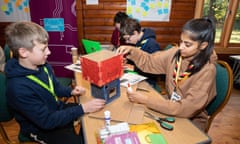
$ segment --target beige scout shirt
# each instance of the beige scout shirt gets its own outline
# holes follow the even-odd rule
[[[179,87],[177,89],[177,94],[181,96],[181,100],[177,102],[174,102],[169,99],[174,89],[175,85],[173,81],[173,73],[175,66],[175,60],[172,59],[179,48],[175,47],[165,51],[157,52],[151,55],[137,49],[132,49],[130,53],[127,58],[133,60],[136,64],[142,71],[157,74],[166,74],[166,88],[168,94],[164,97],[167,99],[162,99],[157,96],[153,96],[149,97],[145,104],[149,108],[153,109],[165,114],[181,117],[188,118],[192,120],[200,129],[205,130],[208,120],[207,114],[205,108],[209,103],[216,95],[216,80],[215,82],[216,70],[215,65],[217,58],[215,51],[211,56],[210,61],[198,72],[191,76],[185,80],[179,83]],[[180,74],[186,70],[191,58],[187,58],[182,60],[182,65],[180,70]]]

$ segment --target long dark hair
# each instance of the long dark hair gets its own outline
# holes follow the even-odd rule
[[[204,42],[208,42],[208,44],[206,48],[200,51],[200,53],[198,54],[191,60],[190,65],[194,64],[194,67],[190,70],[191,74],[192,75],[200,70],[209,60],[214,48],[215,30],[215,22],[210,18],[207,17],[203,18],[189,20],[184,26],[183,25],[182,32],[189,31],[191,32],[189,36],[191,40],[196,41],[200,42],[198,43],[200,44]],[[180,55],[180,51],[177,51],[177,52],[174,57],[174,58],[178,59]]]

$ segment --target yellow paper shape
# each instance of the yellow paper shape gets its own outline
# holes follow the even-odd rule
[[[4,12],[8,10],[7,9],[6,5],[2,5],[4,6],[1,6],[1,10]]]
[[[154,9],[155,8],[155,4],[154,3],[150,3],[149,5],[150,9]]]
[[[143,11],[142,14],[143,17],[147,16],[149,14],[145,11]]]
[[[168,8],[169,7],[169,3],[167,2],[164,3],[164,8]]]
[[[135,11],[138,13],[142,11],[141,10],[138,6]]]
[[[162,8],[162,2],[158,2],[157,5],[157,7]]]
[[[155,133],[161,134],[160,133],[160,131],[156,124],[154,122],[151,122],[147,123],[134,125],[130,125],[130,131],[132,132],[136,132],[141,143],[142,144],[150,144],[151,139],[150,141],[149,136],[149,135]]]
[[[133,12],[132,8],[133,7],[127,7],[127,14],[132,14],[132,10]]]
[[[139,132],[145,130],[150,131],[152,133],[160,133],[160,131],[156,124],[154,122],[151,122],[147,123],[134,125],[130,125],[130,131],[137,132]]]

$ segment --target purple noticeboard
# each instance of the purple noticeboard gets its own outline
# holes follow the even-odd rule
[[[48,30],[48,31],[50,38],[49,43],[49,47],[51,51],[51,55],[49,56],[48,61],[52,66],[55,72],[56,76],[61,77],[73,77],[73,72],[68,70],[63,67],[72,63],[71,48],[74,47],[78,47],[77,28],[75,5],[76,5],[75,0],[60,0],[56,1],[48,0],[31,0],[29,4],[30,5],[30,9],[31,21],[35,22],[43,26],[44,28],[44,21],[46,24],[46,20],[57,19],[63,20],[64,22],[64,30],[62,29],[62,25],[57,25],[60,27],[59,31],[57,30],[53,30],[55,31]],[[49,23],[54,25],[54,22],[50,21],[53,23]]]

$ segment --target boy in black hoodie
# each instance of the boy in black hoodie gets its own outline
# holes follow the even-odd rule
[[[125,39],[126,43],[132,45],[136,46],[136,48],[138,48],[148,53],[153,53],[161,50],[159,45],[157,41],[156,40],[156,36],[153,30],[149,28],[146,28],[142,29],[140,23],[135,19],[131,18],[127,18],[126,20],[121,23],[120,32],[123,39]],[[147,81],[151,86],[159,91],[160,91],[160,89],[157,84],[157,80],[159,75],[149,74],[151,73],[145,73],[136,67],[134,63],[130,61],[129,63],[134,65],[134,71],[141,75],[142,75],[148,78]]]
[[[48,41],[49,37],[47,32],[40,25],[30,22],[17,22],[9,25],[6,29],[6,40],[9,47],[13,53],[13,58],[8,61],[5,67],[5,71],[7,79],[7,93],[6,93],[9,106],[13,110],[16,121],[20,124],[20,133],[38,143],[59,144],[78,144],[83,143],[83,136],[74,134],[73,121],[84,115],[84,113],[88,113],[97,111],[104,107],[105,101],[101,99],[94,99],[88,102],[79,105],[75,104],[67,104],[57,99],[60,97],[64,97],[79,96],[85,94],[85,88],[77,86],[73,89],[62,86],[56,78],[50,65],[46,62],[48,57],[51,53],[48,47]]]

